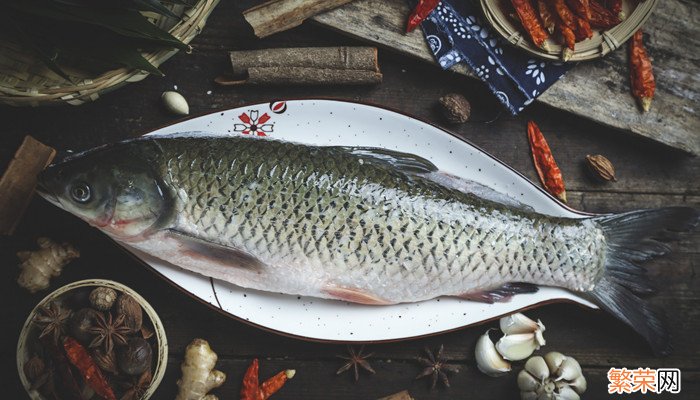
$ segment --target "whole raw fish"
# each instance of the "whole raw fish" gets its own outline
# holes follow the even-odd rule
[[[557,286],[583,294],[640,332],[660,354],[669,350],[666,330],[657,315],[637,295],[652,291],[640,268],[635,263],[668,252],[668,246],[648,238],[663,229],[688,230],[699,221],[699,211],[689,208],[665,208],[583,219],[568,219],[542,215],[486,190],[464,190],[479,187],[438,172],[435,166],[419,156],[372,148],[320,147],[244,137],[223,138],[179,135],[170,137],[146,137],[88,151],[47,169],[40,178],[43,196],[122,242],[184,268],[248,288],[373,304],[413,302],[445,295],[486,302],[503,301],[516,294],[537,291],[537,285]]]

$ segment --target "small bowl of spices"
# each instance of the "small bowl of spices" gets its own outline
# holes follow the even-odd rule
[[[168,347],[163,325],[155,311],[138,293],[120,283],[107,280],[94,279],[75,282],[60,288],[47,296],[32,310],[21,331],[17,349],[17,365],[21,381],[31,399],[99,399],[144,400],[150,398],[161,381],[167,365]]]

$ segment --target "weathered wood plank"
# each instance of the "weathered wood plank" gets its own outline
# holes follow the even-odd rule
[[[630,93],[626,58],[626,46],[602,59],[580,64],[538,98],[540,102],[593,120],[605,125],[629,131],[695,155],[700,155],[700,92],[700,12],[694,2],[689,0],[661,1],[644,28],[650,35],[648,50],[654,60],[657,90],[651,111],[643,114],[639,111]],[[420,32],[416,31],[408,35],[403,34],[405,19],[409,12],[408,2],[401,0],[358,0],[339,8],[312,18],[317,23],[361,39],[366,40],[433,63],[433,58]],[[454,72],[474,77],[464,66],[460,63]]]

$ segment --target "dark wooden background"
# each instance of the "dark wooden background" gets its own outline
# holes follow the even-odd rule
[[[218,368],[228,374],[227,382],[218,392],[220,399],[236,399],[244,370],[253,357],[261,358],[261,377],[267,377],[281,369],[295,368],[298,374],[274,399],[375,399],[407,388],[416,399],[518,399],[515,377],[522,364],[514,365],[515,372],[501,378],[489,378],[477,371],[473,356],[475,340],[488,326],[479,326],[424,339],[367,346],[375,354],[372,363],[377,375],[363,374],[357,384],[347,375],[334,375],[343,362],[334,356],[344,353],[345,345],[313,343],[278,336],[231,320],[190,298],[136,263],[96,230],[37,198],[32,202],[15,236],[0,239],[0,380],[4,399],[26,398],[16,373],[15,350],[19,331],[30,310],[47,292],[31,295],[16,285],[17,263],[14,252],[32,247],[39,234],[72,242],[80,248],[84,256],[66,268],[62,276],[51,283],[51,290],[81,278],[108,278],[122,282],[142,294],[158,312],[165,325],[170,346],[168,369],[154,399],[174,399],[184,347],[195,337],[206,338],[220,357]],[[499,113],[499,105],[482,84],[443,72],[436,67],[382,51],[379,60],[385,79],[380,86],[359,88],[341,87],[220,88],[212,80],[228,69],[227,50],[287,46],[362,44],[309,24],[264,40],[255,40],[239,14],[243,6],[251,3],[223,1],[215,11],[201,36],[195,40],[193,55],[179,54],[162,67],[166,78],[152,77],[114,92],[96,102],[79,107],[21,108],[0,107],[0,166],[3,170],[25,133],[57,148],[79,150],[140,134],[176,120],[161,108],[160,93],[177,85],[195,114],[278,98],[331,97],[381,104],[435,122],[441,121],[435,105],[439,97],[450,92],[461,92],[472,101],[474,121],[489,120]],[[505,114],[489,125],[477,122],[448,127],[536,181],[526,140],[525,125],[528,118],[538,121],[565,175],[571,207],[591,212],[612,212],[670,205],[700,206],[700,161],[553,109],[535,104],[518,117]],[[700,283],[697,278],[699,233],[676,242],[674,254],[648,265],[659,292],[650,301],[667,312],[676,351],[668,358],[655,358],[640,338],[610,316],[571,305],[548,305],[528,314],[545,322],[547,345],[540,352],[559,351],[579,359],[590,385],[585,399],[608,399],[606,371],[611,367],[677,367],[683,371],[681,395],[646,395],[652,398],[700,399],[700,319]],[[451,377],[452,388],[429,391],[428,382],[412,379],[421,369],[414,360],[425,346],[435,348],[444,343],[446,359],[461,366],[461,372]],[[588,178],[582,165],[586,154],[607,155],[617,167],[618,183],[598,184]],[[619,399],[646,397],[627,394]]]

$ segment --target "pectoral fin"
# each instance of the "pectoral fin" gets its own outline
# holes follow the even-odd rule
[[[491,304],[497,302],[508,302],[515,294],[534,293],[539,290],[538,286],[527,283],[515,283],[507,283],[500,287],[492,290],[473,292],[462,294],[456,297],[468,300],[487,303]]]
[[[356,288],[352,288],[333,286],[328,286],[323,291],[335,299],[356,303],[370,305],[386,305],[391,303],[376,296]]]
[[[168,230],[166,235],[170,238],[177,241],[181,251],[185,256],[207,260],[221,265],[230,266],[253,270],[260,270],[265,266],[262,262],[252,255],[240,249],[223,245],[198,238],[187,233],[175,230]]]

